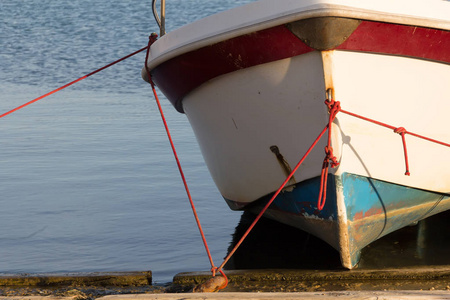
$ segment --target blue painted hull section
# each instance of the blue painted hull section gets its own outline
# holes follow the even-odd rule
[[[284,190],[274,201],[265,216],[286,224],[299,228],[319,237],[341,252],[341,260],[346,267],[352,268],[358,263],[360,250],[380,237],[432,215],[450,209],[450,195],[431,192],[407,187],[348,173],[339,176],[329,175],[328,179],[326,204],[321,212],[317,208],[317,202],[320,184],[320,178],[318,177],[299,183]],[[268,195],[258,200],[259,206],[249,208],[256,212],[272,197]],[[338,205],[344,205],[339,211]],[[345,265],[344,261],[350,262]]]
[[[352,264],[356,264],[359,252],[362,248],[381,237],[406,226],[410,225],[427,217],[449,209],[449,203],[450,195],[446,195],[398,185],[382,181],[346,173],[341,176],[341,180],[343,185],[343,193],[347,217],[347,224],[349,236],[350,255],[352,259]]]
[[[285,191],[280,193],[280,194],[274,201],[270,209],[275,209],[296,215],[305,216],[317,216],[318,218],[337,221],[336,193],[335,178],[332,174],[328,177],[327,188],[327,200],[324,207],[320,212],[317,208],[317,203],[320,186],[320,178],[316,178],[308,180],[296,185],[292,192]]]

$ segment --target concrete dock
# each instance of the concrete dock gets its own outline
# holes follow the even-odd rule
[[[189,293],[167,294],[138,294],[118,295],[104,296],[96,299],[101,300],[186,300],[190,299],[194,300],[198,299],[213,300],[232,300],[236,299],[251,300],[288,299],[317,300],[345,299],[358,300],[445,300],[450,299],[450,292],[440,291],[376,291],[368,292],[355,291],[351,292],[315,292],[293,293],[213,293],[195,294]],[[85,298],[77,296],[12,296],[8,297],[0,297],[3,300],[72,300],[93,299],[91,298]]]
[[[190,299],[313,299],[317,300],[334,299],[414,299],[450,299],[450,266],[409,269],[335,271],[293,270],[235,270],[226,272],[230,284],[223,290],[217,293],[190,293],[193,287],[207,280],[211,276],[209,272],[199,272],[181,273],[175,276],[171,284],[160,286],[151,284],[151,272],[131,272],[72,274],[56,274],[0,276],[0,300],[44,300],[86,300],[90,299],[117,300]]]

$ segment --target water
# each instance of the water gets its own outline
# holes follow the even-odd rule
[[[0,273],[84,272],[103,271],[152,270],[155,282],[169,282],[177,272],[209,269],[209,263],[204,250],[149,86],[139,77],[145,53],[131,58],[0,120],[1,131],[0,170]],[[158,30],[150,11],[151,1],[90,0],[1,0],[0,5],[0,113],[5,112],[145,46],[150,33]],[[161,95],[170,128],[216,264],[220,264],[225,255],[240,214],[229,210],[211,180],[185,116],[176,112]],[[252,1],[218,0],[176,1],[167,2],[167,27],[168,31],[204,16]]]

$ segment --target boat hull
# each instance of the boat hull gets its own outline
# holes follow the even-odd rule
[[[246,209],[251,203],[268,197],[285,179],[289,170],[295,165],[327,123],[328,111],[323,101],[331,80],[336,99],[341,99],[341,106],[347,110],[392,124],[398,124],[411,130],[439,139],[450,140],[444,124],[435,121],[446,119],[440,96],[445,94],[445,78],[450,78],[448,65],[416,59],[376,54],[330,51],[313,51],[292,58],[272,62],[224,75],[209,81],[186,96],[183,102],[185,112],[192,126],[213,179],[232,209]],[[416,138],[407,138],[411,176],[405,176],[405,165],[401,137],[393,131],[341,113],[332,125],[332,145],[341,165],[330,173],[326,204],[322,212],[317,209],[319,186],[318,180],[324,155],[325,139],[321,140],[294,176],[290,183],[291,189],[314,179],[313,189],[300,187],[292,196],[287,197],[289,187],[275,201],[266,216],[309,232],[324,240],[339,251],[343,267],[352,268],[358,263],[360,249],[373,241],[391,232],[449,208],[448,193],[450,188],[449,163],[442,160],[448,151],[446,147]],[[297,209],[300,202],[306,202],[310,209],[302,213]],[[275,145],[283,157],[282,163],[270,149]],[[418,103],[427,98],[427,107],[420,109],[410,103]],[[383,72],[378,71],[379,66],[383,66]]]
[[[324,102],[327,92],[347,111],[444,142],[450,141],[450,135],[446,123],[450,102],[448,87],[450,75],[450,32],[446,30],[363,20],[345,20],[340,12],[338,19],[299,17],[299,23],[290,16],[291,22],[228,38],[213,44],[190,50],[152,67],[152,78],[178,110],[185,113],[193,129],[210,173],[222,195],[232,209],[258,211],[279,187],[328,122],[329,112]],[[343,267],[352,268],[357,264],[361,249],[384,235],[450,208],[450,161],[445,159],[449,150],[447,146],[407,135],[406,140],[411,176],[405,176],[405,155],[401,136],[389,129],[340,112],[331,125],[330,142],[340,166],[329,170],[325,207],[320,211],[317,204],[326,139],[321,139],[265,214],[269,218],[297,227],[319,237],[339,251]],[[335,41],[328,38],[336,33],[320,30],[312,36],[305,36],[304,26],[325,28],[329,22],[343,24],[345,28]]]

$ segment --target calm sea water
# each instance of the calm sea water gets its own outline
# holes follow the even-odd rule
[[[209,265],[149,86],[139,77],[144,61],[144,52],[0,120],[0,273],[82,272],[103,271],[153,270],[155,282],[167,282],[179,271],[209,270]],[[5,112],[145,46],[150,33],[158,30],[151,13],[151,1],[91,0],[1,0],[0,8],[0,113]],[[176,112],[161,95],[170,128],[216,263],[221,263],[241,214],[229,210],[211,180],[185,116]],[[252,1],[248,0],[169,0],[167,4],[167,27],[169,31],[204,16]]]

